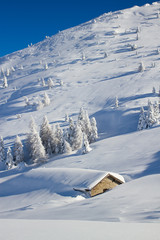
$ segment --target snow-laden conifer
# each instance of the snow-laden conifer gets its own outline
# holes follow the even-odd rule
[[[6,88],[8,87],[7,77],[5,76],[4,75],[3,82],[3,87]]]
[[[68,154],[70,154],[72,151],[72,149],[69,143],[64,139],[63,144],[63,153]]]
[[[104,53],[104,58],[107,58],[108,56],[108,55],[105,51]]]
[[[85,154],[89,153],[92,149],[89,144],[86,134],[83,134],[83,140],[82,153]]]
[[[13,149],[13,153],[14,161],[15,165],[17,165],[21,162],[24,161],[24,155],[23,146],[21,141],[19,137],[20,136],[17,136],[15,141]]]
[[[69,122],[69,117],[67,113],[65,115],[65,121],[68,122]]]
[[[41,100],[39,99],[37,103],[36,104],[36,109],[37,111],[42,110],[44,106]]]
[[[152,93],[155,94],[156,94],[156,90],[154,86],[152,89]]]
[[[49,78],[47,82],[49,89],[53,87],[54,85],[52,78]]]
[[[31,118],[30,126],[28,127],[30,127],[30,131],[28,135],[28,144],[30,155],[32,159],[33,162],[38,162],[38,163],[42,162],[46,160],[46,157],[45,150],[40,137],[38,132],[37,129],[35,122],[33,118]]]
[[[42,83],[42,86],[45,87],[46,85],[44,78],[41,79]]]
[[[13,163],[13,158],[12,151],[10,147],[8,147],[7,152],[6,163],[6,167],[8,170],[12,168],[14,164]]]
[[[46,71],[48,68],[48,64],[46,62],[44,68]]]
[[[118,108],[119,106],[119,101],[117,96],[116,95],[115,102],[115,108]]]
[[[159,124],[159,116],[160,118],[159,113],[159,103],[156,101],[153,107],[154,109],[154,117],[156,121],[157,124]]]
[[[144,63],[142,62],[141,62],[138,69],[138,72],[143,72],[145,69]]]
[[[145,108],[141,107],[139,119],[138,124],[137,130],[141,130],[146,129],[147,125],[146,124],[146,118],[145,114],[144,109]]]
[[[55,153],[63,153],[63,146],[64,140],[63,135],[63,131],[58,123],[56,126],[55,133],[55,137],[57,141]]]
[[[98,138],[98,133],[96,119],[93,117],[92,116],[90,123],[91,121],[91,128],[90,143],[91,143],[95,142]]]
[[[71,147],[72,145],[72,150],[77,150],[81,148],[82,148],[83,140],[83,134],[81,128],[77,123],[74,127],[73,134],[72,143]]]
[[[151,127],[156,123],[156,119],[154,113],[154,109],[153,105],[149,100],[148,104],[148,108],[146,118],[146,128],[150,128]]]
[[[0,136],[0,162],[4,162],[5,160],[5,151],[3,138],[4,137]]]
[[[48,106],[50,103],[50,99],[47,93],[45,91],[43,101],[44,106]]]
[[[40,128],[40,135],[42,142],[43,145],[45,149],[46,153],[50,155],[55,152],[55,148],[56,142],[54,138],[54,133],[52,129],[46,116],[44,116],[42,124]]]
[[[10,74],[10,69],[8,67],[6,71],[6,76],[8,77]]]
[[[73,135],[74,137],[75,125],[72,118],[70,116],[69,121],[69,127],[67,133],[65,135],[66,140],[70,143],[71,147],[73,144],[74,139]]]
[[[30,105],[28,97],[25,96],[24,98],[25,102],[25,106],[29,106]]]

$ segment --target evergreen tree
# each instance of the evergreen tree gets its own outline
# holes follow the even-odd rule
[[[118,108],[119,106],[119,101],[117,96],[116,95],[115,102],[115,108]]]
[[[70,154],[72,151],[72,149],[69,143],[65,140],[64,139],[63,146],[63,153]]]
[[[64,144],[63,132],[58,123],[56,126],[55,135],[55,137],[57,141],[55,152],[56,153],[63,153],[63,142]]]
[[[13,150],[14,156],[14,161],[15,165],[18,165],[20,162],[24,161],[24,157],[23,146],[21,141],[19,137],[20,136],[17,136],[15,141]]]
[[[8,87],[7,77],[5,76],[4,75],[3,82],[3,87],[6,88]]]
[[[24,97],[26,106],[29,106],[30,105],[28,97],[24,96],[26,97]]]
[[[41,100],[37,100],[39,101],[36,103],[36,109],[37,111],[43,109],[44,106]]]
[[[154,108],[151,102],[149,101],[148,105],[148,109],[146,119],[146,128],[150,128],[151,127],[156,123],[156,119],[154,115]]]
[[[83,133],[84,131],[85,133],[85,112],[82,106],[80,109],[80,111],[78,117],[78,124],[81,128]]]
[[[157,124],[159,124],[159,103],[156,101],[153,107],[154,109],[154,117],[156,121]]]
[[[69,118],[68,114],[65,114],[65,121],[68,122],[69,122]]]
[[[67,136],[66,139],[70,144],[72,146],[73,145],[74,137],[73,137],[75,129],[75,126],[72,118],[70,118],[69,121],[69,126],[67,134],[64,134]]]
[[[42,142],[43,145],[45,149],[46,153],[50,155],[55,152],[56,143],[54,138],[54,134],[50,125],[46,116],[44,116],[42,124],[40,128],[40,135]]]
[[[97,140],[98,136],[98,132],[97,127],[96,120],[93,116],[91,119],[91,130],[90,143],[95,142]]]
[[[28,143],[30,155],[34,163],[35,162],[42,162],[46,160],[45,150],[42,144],[42,142],[38,132],[37,131],[36,125],[34,120],[32,117],[30,124],[30,133],[28,135]]]
[[[12,152],[10,146],[7,151],[6,164],[6,166],[8,170],[12,168],[13,166],[13,157]]]
[[[138,72],[143,72],[145,69],[144,63],[142,62],[141,62],[138,69]]]
[[[156,90],[154,86],[152,89],[152,93],[155,94],[156,94]]]
[[[44,67],[46,71],[48,68],[48,64],[46,63]]]
[[[41,82],[42,80],[42,86],[45,87],[46,86],[44,78],[42,78]]]
[[[52,78],[49,78],[47,84],[48,82],[48,85],[49,89],[53,87],[54,85]]]
[[[147,125],[146,127],[146,118],[145,114],[144,109],[145,108],[141,107],[140,114],[139,118],[138,125],[137,129],[140,130],[146,129]]]
[[[72,143],[71,147],[72,145],[72,150],[77,150],[81,148],[82,148],[83,138],[83,136],[81,128],[77,123],[74,127],[73,132]]]
[[[49,98],[47,93],[45,91],[43,100],[44,106],[48,106],[50,103],[50,98]]]
[[[10,71],[8,67],[6,73],[6,76],[9,76],[10,75]]]
[[[3,138],[1,135],[0,140],[0,162],[4,162],[5,160],[5,151]]]
[[[84,133],[83,135],[83,142],[82,153],[84,154],[89,153],[92,149],[92,147],[91,149],[86,135]]]

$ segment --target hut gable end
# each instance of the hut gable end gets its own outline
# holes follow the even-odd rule
[[[109,174],[106,176],[94,186],[91,188],[90,193],[91,197],[92,197],[105,192],[111,189],[112,189],[118,185],[122,184],[123,182],[110,174]]]

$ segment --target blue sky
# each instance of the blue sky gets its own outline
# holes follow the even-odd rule
[[[22,49],[28,46],[28,44],[38,42],[44,39],[46,35],[49,36],[56,34],[60,30],[64,30],[82,23],[92,19],[106,12],[118,10],[128,8],[138,4],[140,6],[146,3],[151,3],[155,1],[147,0],[112,0],[114,1],[101,0],[59,0],[2,0],[0,4],[0,23],[1,28],[0,41],[0,56]]]

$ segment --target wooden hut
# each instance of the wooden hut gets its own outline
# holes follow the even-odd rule
[[[125,182],[124,178],[120,175],[116,173],[107,172],[107,173],[100,178],[97,179],[87,187],[86,188],[82,188],[80,189],[74,188],[74,190],[82,192],[91,197],[92,197],[105,192],[112,189],[117,186],[124,183]]]

